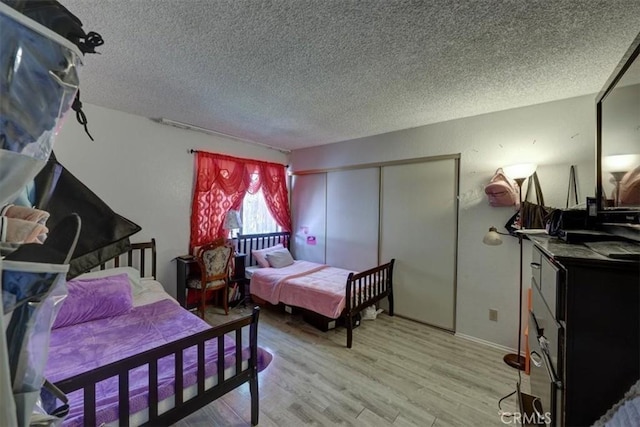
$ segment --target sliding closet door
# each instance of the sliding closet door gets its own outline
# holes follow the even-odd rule
[[[456,250],[457,222],[457,158],[410,164],[383,166],[381,174],[381,262],[395,257],[394,282],[395,312],[399,315],[446,329],[454,331],[455,307]]]
[[[379,184],[380,169],[376,168],[360,169],[332,172],[327,173],[327,220],[326,263],[332,266],[357,271],[362,271],[376,266],[378,261],[379,201]]]
[[[292,188],[292,214],[293,224],[292,237],[293,245],[292,252],[295,258],[320,263],[325,263],[326,213],[326,173],[298,175],[293,177]]]

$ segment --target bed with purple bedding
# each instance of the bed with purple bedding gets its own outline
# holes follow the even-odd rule
[[[269,364],[272,355],[257,346],[258,309],[248,316],[214,328],[181,307],[172,298],[137,298],[145,287],[151,289],[150,282],[131,277],[131,273],[69,281],[69,303],[61,309],[52,331],[46,377],[69,397],[70,410],[64,425],[169,425],[244,383],[249,382],[251,397],[251,421],[254,426],[258,421],[258,372]],[[151,244],[134,245],[134,250],[151,249]],[[135,305],[133,300],[144,301],[143,305]],[[97,300],[102,303],[93,307],[92,300]]]

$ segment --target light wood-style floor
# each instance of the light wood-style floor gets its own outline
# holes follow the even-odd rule
[[[365,426],[504,426],[498,411],[498,400],[516,389],[517,372],[502,361],[503,352],[400,317],[381,314],[375,321],[363,321],[361,326],[354,330],[354,345],[352,349],[345,348],[346,333],[344,328],[322,332],[305,323],[300,316],[287,314],[271,308],[263,308],[260,313],[259,344],[273,354],[273,361],[259,376],[260,408],[259,426],[287,427],[306,424],[322,426],[344,425]],[[178,426],[250,426],[250,400],[248,384],[244,385],[179,422]],[[233,309],[229,316],[220,315],[215,307],[207,313],[207,320],[214,325],[248,313],[250,309]],[[516,409],[514,396],[503,401],[502,409],[510,411]]]

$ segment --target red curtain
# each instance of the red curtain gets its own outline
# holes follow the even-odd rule
[[[268,209],[280,227],[285,231],[291,231],[291,220],[286,183],[285,166],[278,164],[205,152],[196,152],[196,181],[192,205],[191,222],[190,251],[195,247],[211,241],[219,237],[224,237],[225,232],[222,227],[226,212],[230,210],[238,210],[246,193],[254,194],[262,188]]]

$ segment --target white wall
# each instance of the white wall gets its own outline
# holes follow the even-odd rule
[[[291,169],[296,172],[457,153],[461,153],[457,290],[457,332],[515,349],[517,342],[517,317],[519,260],[517,239],[505,236],[503,246],[491,247],[482,244],[482,238],[491,224],[500,228],[514,212],[511,208],[493,208],[488,205],[483,189],[497,167],[522,162],[535,162],[539,165],[538,172],[547,205],[564,208],[568,185],[569,165],[576,163],[580,200],[595,193],[595,95],[575,98],[456,120],[339,143],[294,151],[291,155]],[[524,258],[526,274],[531,256],[531,246],[527,244]],[[498,322],[489,321],[489,308],[499,310]]]
[[[193,189],[195,157],[187,149],[195,149],[287,164],[287,155],[278,151],[230,139],[174,128],[156,123],[146,118],[91,105],[84,104],[84,109],[89,121],[89,130],[95,139],[92,143],[71,111],[55,143],[54,150],[59,161],[72,173],[107,203],[113,210],[140,225],[143,230],[131,237],[132,242],[145,241],[156,237],[158,253],[158,277],[169,293],[175,296],[176,276],[174,257],[187,252],[190,233],[191,198]]]

